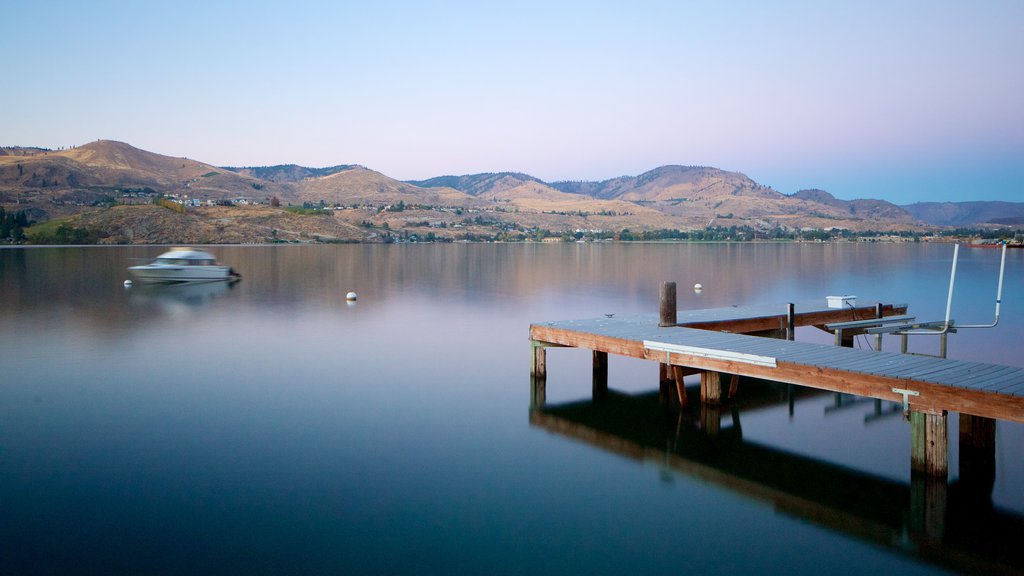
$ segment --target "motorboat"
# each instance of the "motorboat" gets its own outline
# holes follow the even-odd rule
[[[139,281],[152,283],[159,282],[171,283],[182,282],[201,282],[232,281],[239,280],[241,276],[233,268],[217,263],[215,257],[210,253],[192,248],[184,247],[176,247],[160,255],[148,264],[128,267],[129,272]]]

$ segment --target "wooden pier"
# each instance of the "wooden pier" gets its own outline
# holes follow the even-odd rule
[[[722,402],[722,374],[731,376],[728,396],[736,395],[740,375],[902,403],[911,421],[911,468],[937,477],[948,475],[946,421],[948,412],[956,412],[978,420],[970,429],[988,430],[990,420],[1024,421],[1024,368],[794,341],[795,327],[814,326],[825,330],[827,324],[845,323],[840,343],[849,346],[856,335],[863,333],[873,324],[862,322],[873,318],[879,326],[889,317],[905,315],[908,306],[880,303],[856,307],[830,308],[825,300],[765,306],[744,306],[676,312],[674,302],[666,306],[664,289],[660,314],[620,318],[612,317],[531,324],[533,404],[544,405],[546,386],[546,348],[575,347],[594,351],[594,398],[607,393],[607,354],[657,361],[662,364],[662,393],[673,383],[680,406],[685,406],[684,375],[701,374],[701,406],[713,406]]]

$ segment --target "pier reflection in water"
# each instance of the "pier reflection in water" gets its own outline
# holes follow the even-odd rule
[[[1000,574],[1018,573],[1024,562],[1019,536],[1024,533],[1024,515],[994,507],[991,496],[995,473],[993,420],[961,419],[959,477],[954,483],[914,473],[909,484],[766,445],[743,436],[743,416],[754,416],[760,410],[832,394],[763,380],[743,379],[742,393],[733,401],[720,407],[700,405],[698,389],[686,389],[693,397],[688,409],[680,410],[654,392],[634,395],[605,390],[590,400],[553,405],[535,402],[530,411],[530,425],[633,459],[660,467],[665,478],[678,473],[771,505],[777,511],[959,572]],[[885,402],[866,415],[866,421],[899,411]],[[859,398],[835,395],[835,403],[826,410],[862,404]]]

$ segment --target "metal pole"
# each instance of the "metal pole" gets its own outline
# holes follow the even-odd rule
[[[945,318],[945,326],[948,327],[950,322],[951,305],[954,289],[955,276],[956,272],[959,247],[959,244],[955,244],[950,280]]]

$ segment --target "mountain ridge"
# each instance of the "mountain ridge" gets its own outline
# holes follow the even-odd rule
[[[261,204],[268,206],[304,205],[345,207],[332,215],[349,226],[364,226],[367,238],[382,237],[371,228],[387,223],[390,230],[440,225],[443,234],[451,234],[450,225],[475,238],[478,230],[521,231],[539,230],[578,231],[658,230],[662,229],[701,230],[710,225],[751,231],[844,229],[856,231],[920,230],[929,226],[902,207],[880,199],[839,200],[825,190],[807,189],[786,195],[741,173],[707,166],[664,165],[634,176],[623,176],[597,181],[545,181],[528,174],[513,171],[440,176],[424,180],[401,181],[359,164],[342,164],[313,169],[295,164],[247,167],[219,167],[196,160],[153,153],[122,142],[103,140],[60,150],[10,146],[0,148],[0,203],[5,209],[26,211],[33,220],[42,221],[98,210],[113,203],[142,204],[160,193],[193,207],[224,203]],[[205,227],[220,230],[237,218],[231,217]],[[1013,220],[1017,215],[1004,206],[994,214]],[[326,234],[334,228],[309,228],[310,233]],[[120,221],[133,212],[119,211]],[[985,212],[977,206],[971,213]]]

